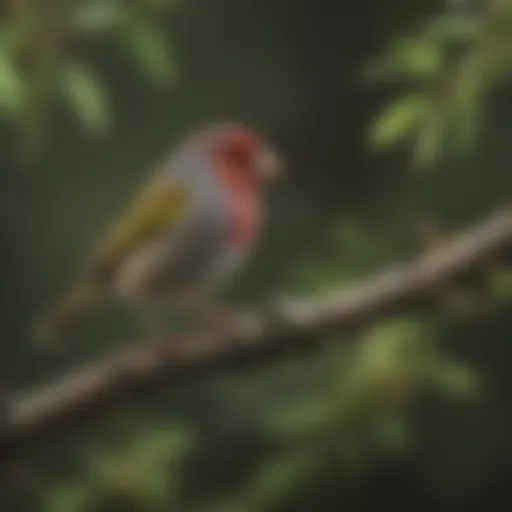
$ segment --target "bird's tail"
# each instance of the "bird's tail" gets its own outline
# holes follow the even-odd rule
[[[37,343],[49,345],[57,342],[64,336],[80,321],[89,313],[103,302],[106,296],[105,288],[95,283],[89,283],[85,282],[78,285],[62,299],[59,301],[34,324],[32,331],[32,339]]]

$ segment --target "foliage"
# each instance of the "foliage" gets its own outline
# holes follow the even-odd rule
[[[426,24],[418,35],[401,39],[394,43],[384,56],[365,70],[365,79],[374,83],[399,82],[408,93],[385,107],[375,120],[370,130],[370,141],[373,148],[380,149],[391,147],[407,139],[412,141],[413,163],[420,169],[429,168],[436,164],[444,151],[464,153],[470,150],[477,140],[478,130],[482,125],[484,102],[490,91],[509,77],[512,61],[512,8],[506,3],[495,3],[484,12],[448,13]]]
[[[177,429],[148,427],[142,437],[137,436],[124,442],[122,446],[92,456],[88,462],[84,478],[76,482],[65,483],[47,495],[45,508],[50,512],[90,512],[115,508],[135,510],[167,510],[168,505],[175,501],[180,488],[180,464],[188,449],[189,441],[187,434]]]
[[[110,48],[128,55],[138,70],[156,85],[166,85],[173,77],[174,64],[168,39],[160,22],[162,15],[174,8],[174,3],[169,0],[133,2],[125,0],[84,0],[39,2],[30,0],[22,2],[8,2],[4,8],[6,13],[0,25],[0,116],[20,131],[25,144],[24,149],[38,156],[45,142],[45,136],[51,128],[51,114],[55,104],[66,104],[74,113],[78,121],[93,134],[104,133],[111,119],[111,99],[106,86],[88,57],[89,49],[100,43],[106,51]]]

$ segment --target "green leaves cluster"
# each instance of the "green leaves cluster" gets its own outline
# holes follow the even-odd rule
[[[51,512],[91,512],[117,510],[167,510],[176,500],[180,492],[182,463],[184,457],[190,449],[190,438],[183,430],[169,427],[162,428],[148,427],[141,437],[138,432],[119,446],[91,456],[80,479],[63,482],[46,495],[44,510]]]
[[[418,169],[430,168],[437,163],[443,153],[465,154],[477,142],[484,112],[484,103],[490,91],[498,84],[508,79],[512,70],[512,8],[505,2],[491,9],[471,15],[465,12],[447,14],[428,23],[418,35],[401,39],[394,43],[384,55],[364,71],[364,79],[371,83],[392,84],[401,91],[375,118],[369,130],[369,140],[372,148],[379,150],[387,149],[403,143],[410,144],[413,162]]]
[[[87,48],[99,44],[114,48],[132,61],[136,72],[146,77],[152,85],[165,86],[174,78],[174,60],[171,54],[170,42],[160,22],[160,18],[174,7],[174,2],[168,0],[132,2],[125,0],[78,0],[63,2],[56,0],[42,3],[34,0],[23,2],[12,2],[5,8],[7,13],[0,25],[0,117],[19,133],[25,144],[24,149],[35,151],[42,148],[46,135],[51,131],[51,113],[57,104],[65,105],[74,113],[78,122],[92,134],[101,134],[106,130],[112,117],[110,94],[104,80],[87,60]]]
[[[283,510],[282,505],[291,501],[300,489],[307,489],[311,482],[321,481],[326,474],[338,474],[341,486],[346,478],[360,477],[376,458],[383,453],[398,454],[414,446],[414,433],[408,413],[410,406],[423,393],[440,393],[456,400],[472,400],[478,396],[478,382],[472,371],[459,362],[450,360],[433,342],[436,335],[431,324],[420,319],[404,317],[390,320],[372,329],[353,342],[352,348],[342,347],[348,340],[333,340],[334,344],[321,357],[319,364],[324,372],[316,384],[264,420],[263,429],[279,448],[279,453],[265,461],[243,488],[225,501],[206,508],[208,512],[230,510],[264,511]]]

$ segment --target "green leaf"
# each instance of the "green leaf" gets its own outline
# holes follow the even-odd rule
[[[431,329],[428,323],[413,319],[405,318],[398,318],[385,321],[371,329],[366,335],[359,347],[359,354],[360,362],[367,371],[372,374],[384,371],[408,369],[413,371],[420,360],[431,359],[431,344],[427,342],[431,334]]]
[[[413,95],[399,98],[386,108],[374,121],[370,128],[370,142],[374,149],[381,150],[398,143],[411,134],[421,121],[427,112],[430,105],[428,98],[423,95]]]
[[[459,363],[445,363],[439,365],[436,372],[431,377],[432,383],[437,386],[444,393],[454,398],[464,400],[477,398],[480,390],[480,384],[477,375],[468,368]]]
[[[423,38],[411,38],[400,40],[380,59],[363,70],[363,79],[368,82],[376,82],[403,79],[429,79],[438,75],[442,68],[442,54],[439,47],[433,41]]]
[[[129,24],[123,29],[122,35],[125,47],[140,69],[145,75],[150,80],[154,83],[160,85],[167,83],[173,78],[173,61],[170,50],[170,46],[162,29],[154,23],[146,21],[137,21]]]
[[[109,117],[109,110],[106,97],[100,84],[90,69],[84,66],[74,64],[66,66],[62,78],[62,85],[64,95],[80,121],[86,128],[92,132],[102,132],[107,128]]]
[[[20,114],[23,100],[23,84],[14,63],[6,53],[0,50],[0,112],[10,116],[16,116]]]

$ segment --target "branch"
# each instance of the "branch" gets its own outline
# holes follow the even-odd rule
[[[53,383],[43,385],[32,391],[23,392],[6,402],[3,411],[3,425],[0,429],[0,454],[4,456],[16,454],[32,442],[46,440],[85,420],[90,420],[131,393],[159,388],[164,382],[172,382],[205,374],[211,370],[226,367],[239,367],[271,359],[290,350],[319,346],[329,332],[343,332],[375,321],[386,314],[407,310],[441,293],[444,286],[487,265],[495,257],[509,254],[512,249],[512,207],[506,207],[480,224],[414,261],[396,267],[361,282],[350,289],[319,298],[286,304],[278,308],[279,315],[272,319],[267,315],[252,315],[251,320],[239,333],[228,337],[214,336],[190,339],[180,343],[174,341],[138,343],[74,370]]]

